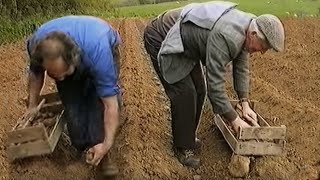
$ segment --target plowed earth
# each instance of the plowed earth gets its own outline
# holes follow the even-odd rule
[[[111,153],[120,168],[120,174],[118,179],[192,179],[201,177],[201,179],[232,179],[228,172],[228,165],[232,152],[214,123],[212,113],[208,104],[204,108],[198,134],[204,145],[196,154],[202,161],[201,167],[197,170],[192,170],[181,165],[174,156],[172,149],[169,103],[151,65],[150,60],[144,49],[141,35],[147,20],[143,19],[114,19],[109,21],[114,27],[118,29],[122,38],[120,76],[124,102],[121,117],[122,125],[118,135],[116,143]],[[250,58],[251,64],[251,85],[250,94],[251,98],[259,101],[258,110],[271,125],[286,125],[288,130],[285,152],[282,156],[255,158],[251,164],[251,169],[247,179],[317,179],[320,171],[320,125],[319,121],[320,109],[320,18],[300,19],[283,19],[287,35],[286,52],[282,54],[280,53],[269,52],[264,55],[255,55]],[[8,163],[5,151],[5,144],[8,132],[25,110],[23,99],[26,95],[25,50],[23,41],[0,46],[0,179],[94,179],[96,175],[95,169],[85,164],[84,160],[76,157],[72,148],[61,138],[56,149],[51,155],[20,160],[12,164]],[[45,91],[52,89],[52,82],[48,81]],[[228,87],[230,98],[233,92]]]

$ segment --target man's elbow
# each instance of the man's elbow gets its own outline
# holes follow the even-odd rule
[[[109,114],[110,113],[118,113],[119,111],[119,106],[118,101],[116,96],[111,96],[113,97],[109,97],[103,98],[103,102],[105,111],[105,113]]]

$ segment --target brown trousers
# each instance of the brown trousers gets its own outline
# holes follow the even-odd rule
[[[150,37],[154,37],[154,34],[150,35],[147,27],[144,33],[144,39],[145,47],[147,51],[150,56],[155,70],[158,75],[161,82],[164,87],[165,91],[169,98],[171,103],[172,126],[173,140],[174,146],[179,148],[190,149],[194,149],[195,145],[195,141],[196,133],[206,93],[205,81],[204,80],[203,73],[199,60],[199,62],[194,68],[188,76],[178,82],[171,84],[165,81],[161,73],[158,65],[157,56],[159,52],[161,44],[157,43]]]

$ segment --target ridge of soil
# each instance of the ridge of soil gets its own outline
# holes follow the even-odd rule
[[[195,170],[182,166],[175,157],[171,148],[172,144],[169,103],[165,95],[143,46],[142,37],[144,27],[149,19],[129,18],[127,19],[109,19],[108,22],[119,31],[123,42],[121,46],[121,57],[120,78],[123,91],[123,107],[121,115],[122,124],[115,144],[111,153],[120,168],[118,179],[192,179],[201,177],[201,179],[235,179],[230,176],[227,168],[232,152],[214,123],[212,112],[208,101],[204,107],[198,132],[198,136],[204,144],[201,150],[196,152],[196,156],[201,158],[202,162],[201,167]],[[286,50],[283,54],[270,52],[263,55],[254,55],[250,57],[251,67],[251,85],[250,94],[251,98],[259,101],[257,111],[272,125],[287,125],[287,141],[284,154],[280,156],[255,157],[251,165],[251,171],[246,179],[284,179],[315,180],[319,178],[320,166],[320,126],[319,122],[320,108],[320,61],[320,18],[287,18],[283,20],[286,33]],[[73,149],[61,138],[54,153],[46,156],[27,158],[10,165],[6,159],[5,146],[8,132],[25,110],[24,97],[26,97],[25,50],[23,41],[0,46],[0,102],[0,179],[94,179],[96,175],[95,168],[85,164],[84,160],[76,156]],[[48,84],[43,91],[52,91],[52,82],[48,79]],[[230,97],[234,97],[230,83],[227,87]]]

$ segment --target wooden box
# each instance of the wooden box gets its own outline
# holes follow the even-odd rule
[[[233,132],[223,119],[218,115],[215,116],[215,122],[225,139],[235,154],[242,155],[278,155],[283,153],[285,144],[286,132],[286,126],[283,125],[279,126],[270,126],[259,113],[257,113],[258,123],[260,127],[255,126],[247,128],[241,128],[237,136],[232,133]],[[231,103],[237,110],[238,101],[231,101]],[[251,102],[251,108],[255,111],[255,102]]]
[[[25,122],[20,119],[15,126],[12,131],[8,132],[7,147],[7,154],[8,160],[12,162],[17,159],[34,156],[49,154],[53,152],[64,128],[65,122],[63,115],[63,106],[56,93],[52,93],[50,94],[42,95],[40,99],[45,99],[43,106],[39,109],[40,113],[40,118],[38,116],[38,121],[33,121],[33,123],[26,127],[22,127]]]

